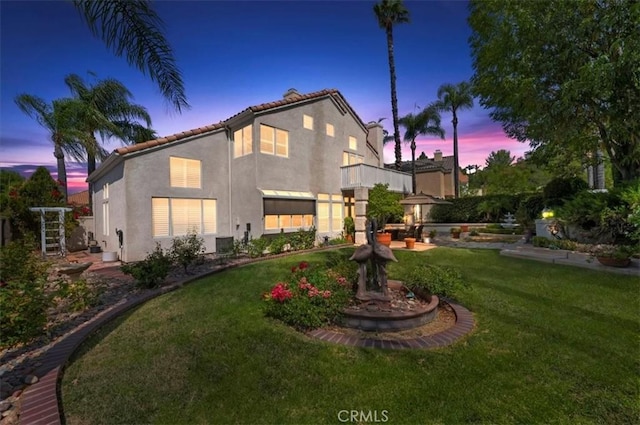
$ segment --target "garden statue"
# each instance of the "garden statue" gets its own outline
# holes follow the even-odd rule
[[[359,265],[358,276],[358,287],[356,295],[356,299],[363,301],[374,300],[387,301],[391,300],[388,289],[387,280],[386,263],[390,261],[397,261],[390,248],[381,244],[377,243],[376,238],[377,224],[375,218],[367,224],[366,234],[368,244],[359,246],[349,260],[357,261]],[[380,287],[380,291],[367,291],[367,283],[369,282],[369,287],[374,288]],[[370,277],[367,276],[367,262],[370,262]]]

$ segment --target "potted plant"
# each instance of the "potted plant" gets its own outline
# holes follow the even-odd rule
[[[625,245],[617,245],[597,244],[591,250],[591,255],[597,259],[600,264],[613,267],[628,267],[631,261],[631,257],[634,253],[634,249],[632,247]]]
[[[454,227],[450,229],[450,232],[453,239],[458,239],[460,238],[461,230],[459,227]]]
[[[424,236],[423,239],[424,243],[429,244],[435,239],[437,233],[435,229],[431,229],[433,230],[428,231],[427,236]]]
[[[345,238],[348,242],[352,243],[354,242],[355,230],[355,223],[353,217],[348,216],[344,218],[344,226]]]
[[[369,192],[369,198],[367,208],[367,217],[370,219],[375,219],[377,223],[378,233],[377,237],[379,242],[384,245],[389,246],[391,242],[391,234],[384,232],[385,227],[388,220],[394,217],[401,217],[404,211],[402,205],[399,203],[401,195],[388,190],[388,184],[383,184],[377,183]]]
[[[467,225],[461,225],[461,232],[465,233],[468,232],[469,232],[469,226]]]
[[[416,238],[412,237],[408,237],[404,238],[406,248],[409,249],[414,249],[415,247]]]

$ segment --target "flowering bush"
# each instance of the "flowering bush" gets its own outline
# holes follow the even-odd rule
[[[280,320],[299,329],[306,330],[316,328],[336,321],[339,317],[343,308],[346,307],[352,294],[350,281],[332,269],[311,266],[304,261],[292,267],[290,277],[284,282],[279,282],[268,291],[263,294],[263,298],[266,304],[265,311],[266,315]]]

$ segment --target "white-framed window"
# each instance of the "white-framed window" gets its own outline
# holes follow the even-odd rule
[[[363,156],[348,152],[344,151],[346,152],[343,152],[343,161],[342,165],[345,166],[350,165],[359,164],[364,162],[364,158]]]
[[[332,124],[328,123],[326,123],[326,132],[327,136],[334,137],[335,137],[335,134],[334,127]]]
[[[177,157],[170,157],[170,183],[171,187],[186,188],[194,188],[201,189],[201,161],[197,160]]]
[[[357,140],[355,137],[351,136],[350,135],[348,140],[349,142],[349,149],[352,150],[357,150]]]
[[[161,198],[152,198],[152,228],[154,237],[165,237],[186,235],[190,231],[194,231],[198,234],[215,234],[217,231],[217,203],[215,199],[171,198]]]
[[[303,127],[306,129],[313,130],[313,127],[314,121],[313,117],[305,114],[303,116]]]
[[[274,155],[284,157],[288,157],[288,131],[261,124],[260,127],[260,152],[264,154]]]
[[[342,195],[338,194],[334,194],[332,195],[319,193],[317,197],[317,208],[318,228],[318,232],[338,232],[342,230],[343,226],[343,208]]]
[[[252,153],[252,125],[250,124],[241,129],[234,132],[234,159],[242,156],[247,155]]]
[[[108,236],[109,234],[110,221],[109,212],[109,183],[105,183],[103,186],[102,195],[103,200],[102,207],[102,223],[103,235]]]
[[[282,229],[292,231],[290,230],[307,229],[313,225],[313,215],[307,214],[304,215],[300,214],[294,214],[290,215],[286,214],[281,214],[279,215],[265,215],[265,230],[278,230]]]

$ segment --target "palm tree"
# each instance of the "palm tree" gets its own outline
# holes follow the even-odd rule
[[[180,71],[177,66],[172,50],[162,31],[164,24],[153,8],[148,0],[111,0],[107,1],[85,0],[73,0],[74,5],[94,35],[100,38],[118,57],[125,56],[129,65],[134,65],[142,72],[149,75],[152,80],[157,83],[163,96],[179,114],[184,108],[189,108],[186,98],[184,85]]]
[[[97,132],[104,139],[112,137],[120,138],[124,143],[135,143],[147,135],[154,134],[153,130],[148,128],[151,124],[151,119],[147,111],[143,106],[131,103],[132,94],[122,83],[114,79],[100,80],[93,85],[87,85],[81,77],[73,73],[65,78],[65,82],[70,89],[75,98],[83,104],[85,113],[80,117],[79,127],[86,133],[84,145],[87,159],[87,177],[96,169],[96,158],[103,160],[108,154],[95,137]],[[92,184],[89,182],[89,205],[92,206]],[[146,133],[141,129],[145,128],[139,124],[138,120],[144,121],[147,126]]]
[[[86,139],[86,134],[77,127],[77,118],[84,108],[77,100],[68,98],[58,99],[49,104],[39,97],[26,94],[21,94],[15,98],[15,102],[20,109],[35,120],[50,133],[50,137],[54,147],[54,155],[57,161],[57,176],[65,202],[67,198],[67,179],[65,159],[66,154],[77,160],[81,160],[84,153],[83,143]]]
[[[405,128],[404,141],[410,143],[412,159],[412,192],[415,194],[417,190],[415,164],[416,138],[421,135],[431,135],[438,136],[443,139],[445,134],[444,130],[441,126],[441,119],[436,105],[431,105],[416,115],[410,113],[399,119],[399,124]]]
[[[409,22],[409,13],[401,0],[381,0],[381,2],[374,5],[373,9],[378,21],[380,28],[384,29],[386,33],[390,76],[392,115],[393,119],[395,147],[396,169],[400,169],[401,165],[401,144],[398,119],[398,112],[396,88],[396,77],[393,46],[393,28],[394,24],[406,23]]]
[[[438,108],[443,111],[452,111],[454,154],[454,190],[455,198],[459,198],[459,166],[458,147],[457,126],[458,122],[457,113],[460,110],[469,109],[473,107],[473,96],[471,90],[471,86],[468,82],[464,81],[455,85],[447,83],[440,86],[437,94],[439,99],[437,103]]]

